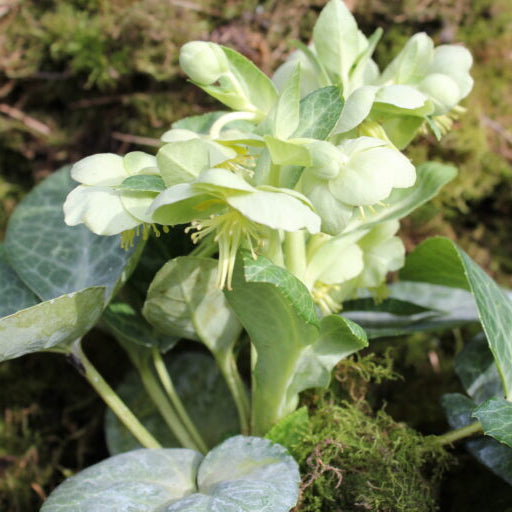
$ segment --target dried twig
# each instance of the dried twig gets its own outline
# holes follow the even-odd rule
[[[484,115],[479,117],[483,124],[489,127],[500,135],[504,139],[508,142],[512,144],[512,133],[504,128],[500,123]]]
[[[160,147],[163,143],[158,139],[152,138],[139,136],[117,132],[113,132],[112,135],[113,138],[120,141],[125,142],[148,146],[156,147]]]
[[[21,121],[28,128],[32,130],[40,133],[46,136],[51,133],[50,127],[26,114],[22,111],[16,108],[10,106],[4,103],[0,104],[0,112],[14,119]]]

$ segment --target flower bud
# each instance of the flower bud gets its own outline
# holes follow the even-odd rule
[[[306,169],[306,172],[311,173],[317,178],[323,180],[328,180],[333,179],[339,174],[340,169],[347,160],[344,154],[335,146],[325,141],[319,141],[309,145],[308,148],[310,152],[312,160],[312,165]]]
[[[209,85],[215,82],[225,73],[229,70],[229,65],[228,60],[221,47],[211,42],[197,41],[187,42],[181,49],[179,60],[181,68],[192,80],[202,85]]]

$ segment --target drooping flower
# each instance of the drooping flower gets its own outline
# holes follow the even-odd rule
[[[122,245],[129,245],[138,226],[143,225],[147,226],[154,223],[147,211],[153,200],[164,185],[160,177],[154,156],[139,151],[129,153],[123,157],[109,153],[92,155],[77,162],[71,169],[71,177],[81,184],[69,193],[64,204],[65,221],[68,225],[73,226],[83,223],[94,233],[100,235],[113,235],[122,233]],[[133,177],[139,178],[134,182]]]
[[[291,190],[266,186],[254,187],[248,183],[241,177],[226,169],[220,168],[213,168],[203,171],[194,182],[175,185],[162,192],[154,201],[150,209],[153,221],[166,225],[191,223],[190,229],[197,231],[191,236],[196,243],[211,235],[219,247],[218,286],[230,288],[236,254],[239,247],[245,244],[254,252],[259,241],[271,236],[271,232],[276,230],[293,231],[304,229],[314,234],[320,230],[320,219],[314,212],[309,201],[299,193]]]
[[[389,146],[384,140],[368,137],[362,137],[355,139],[350,139],[337,146],[324,141],[313,142],[309,147],[313,164],[305,169],[302,178],[302,191],[312,202],[316,210],[322,219],[322,229],[325,233],[336,235],[342,232],[357,208],[370,207],[386,199],[394,188],[408,188],[414,184],[416,176],[415,168],[403,154]]]

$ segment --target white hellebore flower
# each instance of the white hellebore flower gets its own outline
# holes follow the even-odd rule
[[[154,156],[139,151],[129,153],[123,157],[115,154],[108,153],[92,155],[77,162],[71,169],[71,177],[81,184],[69,193],[63,206],[66,225],[74,226],[83,223],[94,233],[100,235],[114,235],[123,232],[122,245],[129,246],[133,237],[133,230],[142,224],[146,226],[153,223],[148,208],[158,193],[165,188],[159,174]],[[139,177],[134,182],[133,177]]]
[[[322,217],[322,231],[335,236],[343,231],[353,214],[355,208],[371,207],[387,198],[394,188],[408,188],[414,184],[416,177],[415,167],[411,163],[402,153],[391,147],[381,139],[369,137],[345,140],[340,146],[334,146],[328,142],[320,141],[313,143],[309,146],[313,164],[304,170],[303,179],[303,192],[312,202],[317,212]]]
[[[230,289],[236,255],[240,246],[246,244],[254,253],[253,240],[257,244],[273,231],[282,230],[291,232],[305,229],[312,233],[318,232],[320,228],[320,218],[315,214],[309,201],[301,194],[292,190],[267,186],[253,187],[240,176],[224,168],[212,168],[201,172],[197,179],[189,183],[182,183],[169,187],[156,198],[150,209],[155,221],[167,225],[191,223],[191,228],[198,231],[191,236],[196,243],[211,234],[219,249],[218,286]]]

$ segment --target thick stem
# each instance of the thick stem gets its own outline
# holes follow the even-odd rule
[[[205,453],[206,450],[201,450],[190,434],[169,402],[154,374],[146,363],[144,362],[137,365],[141,379],[145,388],[151,399],[154,403],[165,421],[176,438],[183,447],[196,450]]]
[[[85,355],[81,346],[80,340],[76,340],[74,348],[74,356],[77,357],[83,368],[83,372],[85,377],[100,396],[137,440],[140,444],[146,448],[162,448],[158,442],[147,430],[134,415],[98,372]]]
[[[241,430],[242,434],[247,435],[250,433],[250,407],[249,400],[245,386],[239,373],[234,355],[230,352],[224,357],[220,357],[216,358],[217,364],[224,378],[233,398],[237,408]]]
[[[168,372],[165,364],[158,349],[155,346],[152,351],[154,365],[161,383],[185,428],[187,429],[190,435],[203,453],[206,453],[208,450],[207,446],[187,412],[178,394],[177,393],[171,378]]]
[[[307,265],[305,235],[304,231],[296,231],[294,232],[286,232],[285,235],[284,244],[285,262],[287,269],[299,279],[303,280]]]
[[[442,445],[449,445],[454,443],[458,441],[477,434],[483,434],[482,424],[478,421],[466,426],[461,428],[450,431],[444,434],[436,437],[437,442]]]

